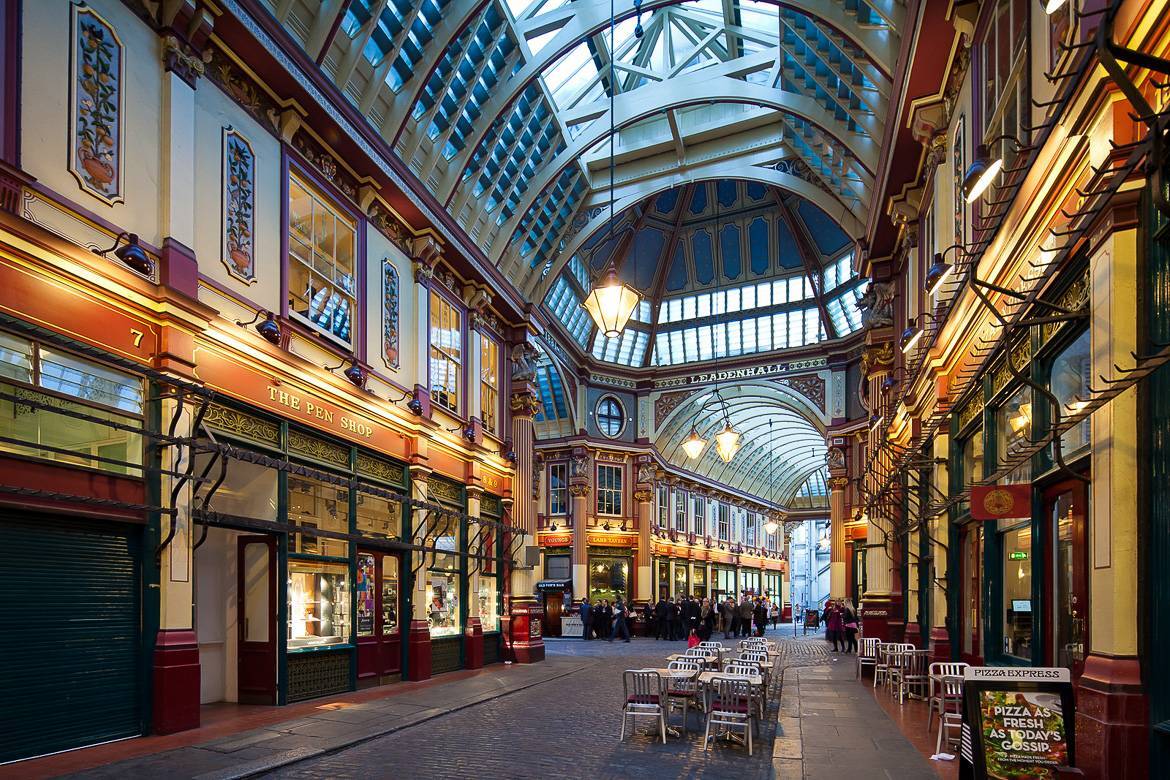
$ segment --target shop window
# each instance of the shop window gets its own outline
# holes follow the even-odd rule
[[[291,315],[349,347],[353,344],[353,327],[356,309],[356,223],[323,195],[295,173],[289,173],[288,305]]]
[[[431,637],[456,635],[460,632],[459,617],[459,572],[428,570],[426,577],[426,598],[428,619]]]
[[[356,612],[357,616],[356,633],[359,637],[373,636],[380,631],[383,636],[397,633],[399,628],[398,602],[399,594],[399,558],[395,555],[381,555],[382,565],[381,594],[381,625],[379,630],[375,621],[377,614],[377,596],[376,555],[371,553],[359,553],[356,558]]]
[[[718,503],[718,538],[723,541],[728,541],[730,533],[730,509],[727,504]]]
[[[1028,445],[1031,437],[1033,408],[1030,389],[1024,387],[1015,391],[1000,405],[996,412],[997,462],[1002,463],[1004,459]],[[1031,461],[1025,461],[1007,476],[1004,481],[1009,484],[1019,484],[1031,482]]]
[[[675,489],[674,494],[674,506],[675,510],[674,529],[681,533],[686,533],[687,529],[687,492]]]
[[[431,525],[430,534],[437,552],[432,554],[433,558],[432,567],[440,569],[460,569],[460,561],[457,553],[459,549],[459,520],[457,516],[451,513],[438,510],[430,510],[425,521]]]
[[[288,650],[294,650],[327,645],[348,643],[349,639],[349,591],[347,565],[290,560],[288,587],[289,618],[288,627]]]
[[[1050,382],[1050,390],[1061,405],[1061,415],[1065,416],[1080,411],[1084,406],[1090,394],[1089,386],[1091,375],[1090,333],[1086,331],[1053,360]],[[1091,438],[1091,420],[1087,417],[1063,434],[1061,440],[1063,455],[1073,453],[1089,445]]]
[[[462,316],[460,311],[437,292],[432,291],[430,297],[430,393],[432,402],[449,411],[459,413],[463,353],[462,348]]]
[[[349,495],[347,490],[313,478],[289,476],[288,485],[288,510],[289,522],[301,528],[347,534],[349,530]],[[348,555],[348,541],[299,531],[290,536],[290,553],[295,554],[334,557],[344,557]]]
[[[624,410],[620,402],[614,396],[605,396],[598,403],[596,409],[596,417],[598,428],[603,435],[610,438],[616,438],[621,434],[625,424],[625,417]]]
[[[622,515],[623,479],[623,466],[605,465],[597,465],[597,472],[596,511],[598,515],[617,516]]]
[[[964,487],[971,485],[983,478],[984,470],[984,430],[980,428],[971,433],[962,443],[962,460],[960,472],[963,478]],[[969,502],[963,501],[962,510],[969,511]]]
[[[489,336],[481,335],[480,342],[480,393],[480,414],[484,430],[492,434],[498,434],[499,414],[500,361],[499,356],[499,344]]]
[[[675,596],[683,595],[684,596],[689,593],[688,582],[688,572],[686,563],[676,563],[673,568],[673,587]]]
[[[750,547],[755,547],[757,543],[756,541],[757,535],[756,536],[757,515],[753,512],[746,513],[745,530],[745,544]]]
[[[1025,143],[1027,139],[1026,127],[1030,111],[1027,66],[1028,60],[1028,0],[996,0],[979,44],[980,70],[983,80],[981,96],[982,115],[984,119],[983,138],[989,141],[1001,135],[1007,135]],[[1011,168],[1019,151],[1014,144],[1005,140],[999,142],[992,152],[1002,154],[1005,168]],[[996,196],[993,187],[984,197],[994,200]]]
[[[399,577],[399,560],[397,556],[385,555],[382,562],[382,635],[388,635],[397,633],[399,629],[399,618],[398,611],[400,586]]]
[[[589,600],[606,599],[612,602],[619,596],[625,598],[629,595],[628,590],[630,559],[626,557],[606,556],[591,556],[589,562]]]
[[[399,538],[401,534],[402,520],[402,503],[359,491],[356,497],[356,527],[358,532],[367,536],[383,538]]]
[[[142,458],[143,442],[140,434],[104,423],[140,429],[143,425],[144,393],[142,380],[138,377],[0,332],[0,396],[0,432],[0,436],[19,441],[0,443],[0,451],[92,468],[116,474],[138,476]],[[80,413],[96,419],[86,421],[70,415],[66,412]],[[42,404],[50,408],[41,408],[19,403],[19,399]]]
[[[549,471],[549,514],[554,516],[565,515],[567,510],[567,463],[550,464]]]
[[[567,555],[547,555],[545,558],[545,578],[552,580],[568,580],[572,578],[571,569],[571,556]]]
[[[479,576],[477,592],[477,609],[484,632],[499,630],[499,582],[495,576]]]
[[[694,595],[701,598],[707,596],[706,579],[706,564],[700,566],[696,566],[693,571],[692,591]]]
[[[965,655],[974,656],[982,655],[982,628],[980,620],[980,586],[983,555],[983,529],[981,525],[970,525],[963,537],[962,580],[962,651]]]
[[[269,521],[275,521],[278,516],[278,473],[276,469],[240,460],[230,459],[224,480],[211,496],[207,509],[220,514]],[[201,475],[213,456],[210,452],[196,455],[195,473]],[[218,465],[210,473],[210,478],[218,478]],[[205,486],[198,495],[205,496],[211,486]]]
[[[1001,532],[1003,584],[1003,654],[1031,661],[1032,653],[1033,604],[1032,599],[1032,558],[1031,529],[1029,525],[1022,525]]]

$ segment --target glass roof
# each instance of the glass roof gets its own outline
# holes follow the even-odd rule
[[[618,217],[612,238],[606,229],[587,239],[554,280],[544,302],[554,319],[579,346],[601,361],[634,367],[675,365],[801,347],[850,335],[862,326],[856,305],[864,285],[852,269],[852,243],[843,232],[812,205],[753,182],[721,180],[674,187]],[[580,304],[591,287],[590,274],[598,275],[613,259],[621,277],[645,295],[620,338],[609,339],[599,332]]]
[[[854,238],[862,231],[856,215],[867,212],[905,12],[904,4],[885,0],[820,0],[780,5],[754,0],[639,0],[617,0],[612,36],[609,4],[595,0],[350,0],[261,0],[277,20],[483,250],[530,300],[544,300],[610,197],[604,161],[609,155],[610,112],[619,134],[613,149],[621,158],[622,209],[686,179],[711,179],[737,167],[754,179],[788,190]],[[601,345],[601,353],[637,353],[637,346]],[[850,313],[834,306],[829,319],[848,325]],[[745,244],[740,263],[760,262]],[[817,241],[822,256],[833,253]]]

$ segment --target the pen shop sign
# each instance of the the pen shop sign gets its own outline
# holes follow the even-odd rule
[[[964,714],[962,730],[960,780],[1057,780],[1060,769],[1075,767],[1074,736],[1075,711],[1070,671],[1066,668],[1003,667],[967,667],[964,672]]]

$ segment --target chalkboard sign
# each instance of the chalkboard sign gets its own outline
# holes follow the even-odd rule
[[[1074,740],[1075,711],[1070,674],[1066,668],[1000,667],[969,667],[964,670],[964,714],[960,776],[964,780],[1056,780],[1058,767],[1075,767]]]

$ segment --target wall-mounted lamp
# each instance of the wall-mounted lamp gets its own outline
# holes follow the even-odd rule
[[[356,358],[349,359],[349,366],[343,372],[343,376],[356,386],[360,388],[364,387],[367,376],[365,370],[361,367]],[[325,367],[329,372],[334,372],[347,364],[343,363],[333,367]]]
[[[254,325],[257,332],[266,340],[275,345],[279,345],[282,337],[282,332],[279,323],[276,322],[274,313],[263,309],[257,311],[256,315],[249,321],[236,320],[234,323],[241,327],[246,327],[250,325]],[[265,317],[264,321],[259,321],[261,316]]]
[[[138,234],[123,232],[116,237],[115,244],[106,250],[90,250],[95,254],[105,257],[109,252],[114,252],[115,256],[127,267],[145,276],[153,276],[154,266],[153,262],[139,244]],[[120,246],[123,237],[127,239],[126,246]]]
[[[904,353],[911,352],[923,334],[923,329],[917,323],[917,318],[911,318],[908,323],[907,327],[902,333],[900,339],[900,347]],[[934,321],[935,319],[930,313],[923,313],[921,316]]]
[[[945,256],[954,249],[965,249],[965,244],[954,244],[940,252],[936,252],[933,256],[932,263],[926,272],[924,280],[925,291],[931,295],[937,289],[952,270],[952,264],[945,262]]]
[[[974,160],[968,168],[962,184],[965,203],[972,203],[982,195],[993,183],[995,179],[1003,170],[1004,162],[1002,155],[992,156],[991,147],[1002,141],[1010,141],[1018,152],[1027,147],[1014,137],[1009,135],[1001,135],[977,146]]]

